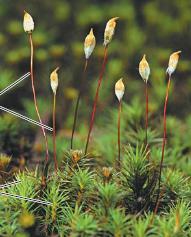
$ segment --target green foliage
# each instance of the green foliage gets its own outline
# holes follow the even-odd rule
[[[131,147],[126,148],[125,153],[126,151],[126,156],[124,160],[124,163],[122,171],[122,178],[123,186],[129,189],[128,195],[126,196],[125,201],[128,211],[133,212],[141,212],[152,206],[152,200],[153,192],[155,188],[158,176],[156,170],[149,161],[149,153],[148,148],[144,148],[144,146],[140,147],[137,145],[135,149]]]
[[[189,202],[190,194],[190,180],[179,171],[170,169],[164,170],[162,178],[162,195],[160,201],[158,214],[154,216],[150,213],[153,209],[156,198],[156,194],[158,186],[156,185],[157,173],[157,164],[151,163],[148,159],[149,151],[142,145],[137,144],[137,147],[126,146],[124,152],[124,158],[121,172],[105,168],[102,170],[97,169],[98,163],[86,162],[85,157],[80,153],[68,152],[68,160],[57,174],[48,175],[46,186],[42,190],[41,181],[38,170],[32,172],[26,171],[17,175],[16,180],[22,181],[19,184],[2,189],[8,193],[49,201],[52,205],[35,204],[24,200],[15,199],[10,197],[3,197],[0,201],[0,213],[6,213],[5,219],[0,218],[0,229],[3,236],[13,236],[18,232],[28,233],[26,226],[30,226],[43,235],[59,234],[61,236],[123,236],[141,237],[154,236],[158,233],[168,236],[172,232],[180,237],[182,233],[187,234],[189,227],[189,221],[191,210]],[[111,175],[110,179],[105,178]],[[149,159],[153,159],[150,155]]]
[[[177,205],[171,208],[171,209],[170,213],[166,216],[159,218],[158,217],[156,221],[158,222],[157,225],[158,223],[159,236],[172,236],[172,235],[176,237],[183,236],[189,236],[189,233],[186,231],[191,228],[190,227],[190,203],[189,203],[182,201],[178,203],[177,204]]]
[[[117,209],[110,209],[109,211],[109,215],[108,226],[106,228],[111,234],[113,236],[126,236],[128,235],[130,231],[129,229],[130,225],[129,226],[130,221],[130,217],[126,216],[123,210],[119,209],[115,208]]]
[[[137,218],[133,218],[132,225],[132,229],[130,237],[131,236],[142,237],[155,236],[157,235],[156,228],[156,226],[153,226],[151,229],[150,225],[152,217],[151,215],[147,215],[149,216],[145,216],[147,217],[145,218],[140,217],[136,219]]]

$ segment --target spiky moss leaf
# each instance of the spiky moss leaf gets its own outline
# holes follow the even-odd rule
[[[181,173],[180,171],[171,169],[167,169],[164,173],[163,171],[162,180],[162,182],[161,187],[162,185],[163,194],[161,200],[161,205],[160,203],[161,208],[170,208],[170,206],[168,206],[172,203],[176,203],[178,200],[185,199],[189,199],[191,195],[190,180]]]
[[[79,205],[82,203],[84,204],[84,208],[88,206],[91,206],[92,202],[92,197],[94,196],[95,184],[95,173],[89,169],[87,168],[81,169],[77,164],[77,168],[76,166],[74,170],[68,167],[64,172],[59,172],[59,178],[60,176],[62,190],[64,190],[69,193],[68,194],[69,198],[68,203],[70,203],[70,205],[74,207],[76,203]]]
[[[95,175],[94,172],[90,171],[89,170],[89,169],[82,170],[79,168],[78,170],[74,171],[73,176],[71,182],[71,193],[70,193],[74,198],[74,199],[79,206],[82,203],[84,203],[84,206],[91,205],[91,204],[90,200],[94,189],[95,189],[94,179]]]
[[[66,151],[63,153],[63,157],[64,156],[62,161],[65,169],[67,165],[70,169],[74,170],[79,168],[83,169],[87,167],[92,168],[94,164],[95,165],[96,156],[95,155],[90,153],[86,155],[85,156],[82,150],[69,150],[71,151]]]
[[[128,192],[124,200],[127,211],[134,212],[144,211],[146,209],[152,204],[152,198],[156,184],[158,175],[155,167],[149,163],[149,150],[143,146],[138,145],[134,148],[130,146],[125,147],[125,153],[126,155],[123,162],[122,167],[121,177],[122,185],[126,188]]]
[[[151,237],[158,236],[158,234],[156,226],[152,225],[152,226],[150,225],[152,217],[152,215],[148,215],[144,217],[135,218],[135,216],[132,216],[131,229],[131,234],[128,236],[137,237]]]
[[[2,199],[1,198],[0,205],[0,216],[4,218],[0,218],[0,230],[1,236],[10,237],[16,236],[14,235],[19,231],[21,231],[21,228],[18,221],[19,213],[20,215],[21,211],[17,210],[18,211],[12,210],[11,206],[6,205],[6,203],[3,204],[5,205],[1,205],[1,203]]]
[[[143,146],[139,147],[139,145],[136,146],[136,148],[134,148],[129,145],[125,147],[125,160],[124,158],[122,173],[126,180],[124,178],[124,181],[128,182],[126,183],[133,191],[139,190],[143,187],[148,175],[149,175],[149,171],[150,165],[148,161],[148,157],[149,153],[145,147]],[[136,182],[139,180],[141,182]],[[132,181],[134,180],[135,182]],[[136,185],[137,187],[134,186]]]
[[[117,208],[115,209],[110,209],[109,212],[108,217],[108,221],[106,225],[103,227],[109,232],[113,235],[112,236],[118,237],[123,236],[128,236],[130,233],[130,222],[131,224],[130,216],[125,215],[125,211],[122,209]]]
[[[108,183],[104,184],[97,182],[96,187],[97,187],[96,196],[95,198],[96,202],[94,206],[93,205],[93,209],[96,213],[96,215],[104,221],[106,216],[108,215],[109,210],[114,208],[118,206],[121,203],[126,192],[119,186],[115,183]]]
[[[38,184],[39,180],[34,176],[34,173],[31,173],[27,172],[25,173],[20,173],[16,176],[16,180],[21,181],[21,182],[15,185],[9,186],[11,187],[6,188],[6,192],[14,195],[18,195],[23,197],[34,198],[38,198],[39,189],[38,188]],[[35,204],[26,200],[13,198],[14,197],[9,197],[8,200],[9,205],[14,209],[12,210],[20,210],[35,211]]]
[[[157,216],[156,219],[155,223],[157,227],[159,237],[168,236],[170,237],[171,236],[179,237],[184,236],[189,236],[191,225],[190,226],[191,212],[190,203],[188,202],[183,201],[179,201],[176,205],[172,206],[170,210],[170,213],[166,212],[164,213],[165,215],[161,217]]]
[[[52,203],[52,205],[41,205],[41,209],[45,212],[44,213],[43,217],[40,218],[41,226],[44,226],[44,223],[47,227],[47,230],[51,232],[58,231],[59,227],[59,224],[62,223],[62,208],[67,205],[67,201],[69,198],[68,193],[66,190],[62,190],[57,178],[56,177],[54,178],[48,182],[46,190],[44,192],[44,200]]]
[[[88,214],[82,214],[75,218],[74,218],[70,224],[71,232],[69,233],[73,236],[82,236],[86,237],[90,236],[94,236],[97,230],[97,223],[92,215]]]
[[[61,228],[61,232],[66,234],[66,236],[94,236],[95,232],[96,233],[98,226],[97,227],[97,222],[93,216],[87,213],[82,211],[83,207],[84,206],[79,206],[76,204],[74,208],[67,206],[63,208],[63,219],[62,217],[63,223]]]

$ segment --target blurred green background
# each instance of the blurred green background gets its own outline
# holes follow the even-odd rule
[[[96,122],[96,127],[103,126],[109,110],[117,107],[117,101],[114,94],[114,83],[123,76],[126,89],[124,100],[127,104],[132,104],[138,101],[138,107],[144,108],[144,84],[138,73],[138,64],[145,52],[151,68],[151,75],[149,79],[150,107],[150,117],[161,119],[166,86],[166,77],[165,73],[170,55],[173,51],[182,50],[179,64],[176,72],[173,76],[173,81],[168,110],[168,114],[184,119],[191,114],[190,104],[191,98],[191,46],[190,42],[191,36],[191,1],[185,0],[157,0],[151,1],[141,0],[94,0],[90,1],[86,0],[75,1],[57,0],[52,1],[40,0],[20,1],[0,0],[0,17],[1,21],[0,32],[0,90],[29,70],[30,51],[27,34],[23,30],[23,10],[28,11],[33,17],[35,24],[35,29],[33,35],[35,47],[35,84],[37,91],[39,105],[43,121],[51,126],[52,100],[52,93],[50,89],[49,78],[50,73],[56,66],[60,66],[57,112],[57,127],[59,131],[60,141],[65,138],[66,147],[70,138],[75,102],[81,82],[83,67],[85,61],[83,47],[84,40],[91,27],[93,27],[97,44],[90,61],[83,99],[80,106],[79,120],[77,126],[77,135],[80,144],[85,141],[90,114],[103,54],[103,34],[106,23],[111,17],[120,16],[114,37],[109,47],[109,56],[100,93]],[[1,97],[1,104],[9,108],[23,113],[37,119],[33,103],[30,78],[19,86]],[[35,128],[33,135],[37,141],[41,135],[39,130]],[[32,129],[30,125],[25,122],[19,121],[20,126]],[[1,117],[2,129],[6,129],[4,125],[8,116]],[[4,144],[0,148],[4,153],[8,150]],[[42,149],[36,141],[36,150]],[[14,155],[12,150],[8,153]],[[21,139],[16,136],[15,140]]]

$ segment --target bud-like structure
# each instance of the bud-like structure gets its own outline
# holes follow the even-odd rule
[[[92,53],[94,49],[96,44],[96,41],[93,31],[92,27],[89,33],[86,37],[84,43],[84,50],[86,59],[90,59],[89,58]]]
[[[147,83],[150,73],[150,68],[148,63],[146,59],[146,55],[145,54],[139,64],[139,73],[144,81],[145,82]]]
[[[104,34],[104,45],[105,47],[110,43],[115,32],[116,22],[117,19],[119,19],[119,17],[115,17],[111,19],[107,22]]]
[[[81,159],[83,153],[82,150],[70,150],[71,156],[72,156],[72,160],[75,164],[76,163]]]
[[[124,94],[125,88],[124,84],[122,80],[122,78],[116,82],[115,87],[115,94],[119,101],[120,102]]]
[[[30,33],[34,30],[34,23],[33,19],[30,14],[25,11],[24,10],[24,14],[23,27],[25,32]]]
[[[105,178],[109,178],[112,174],[112,172],[113,168],[111,167],[103,167],[102,170],[103,175]]]
[[[58,84],[58,76],[57,72],[59,69],[59,67],[57,67],[50,75],[50,81],[51,87],[53,91],[53,92],[55,95],[57,90]]]
[[[177,51],[170,55],[168,67],[166,71],[169,75],[170,77],[172,74],[176,69],[178,63],[179,57],[179,53],[180,55],[181,51]]]

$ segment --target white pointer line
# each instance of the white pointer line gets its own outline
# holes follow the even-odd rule
[[[14,194],[12,194],[4,192],[0,192],[0,195],[14,198],[22,200],[25,200],[30,202],[42,204],[47,205],[52,205],[52,203],[50,202],[48,202],[37,199],[30,198]]]
[[[26,121],[41,127],[43,127],[48,130],[50,131],[54,131],[53,130],[52,128],[48,126],[38,122],[32,119],[18,113],[2,106],[0,106],[0,110],[4,111],[5,112],[9,113]]]
[[[27,73],[11,84],[5,88],[1,91],[0,92],[0,97],[2,95],[11,89],[25,79],[30,76],[30,72]]]
[[[6,188],[13,185],[19,184],[21,181],[14,181],[12,182],[6,183],[2,185],[0,185],[0,189]]]

